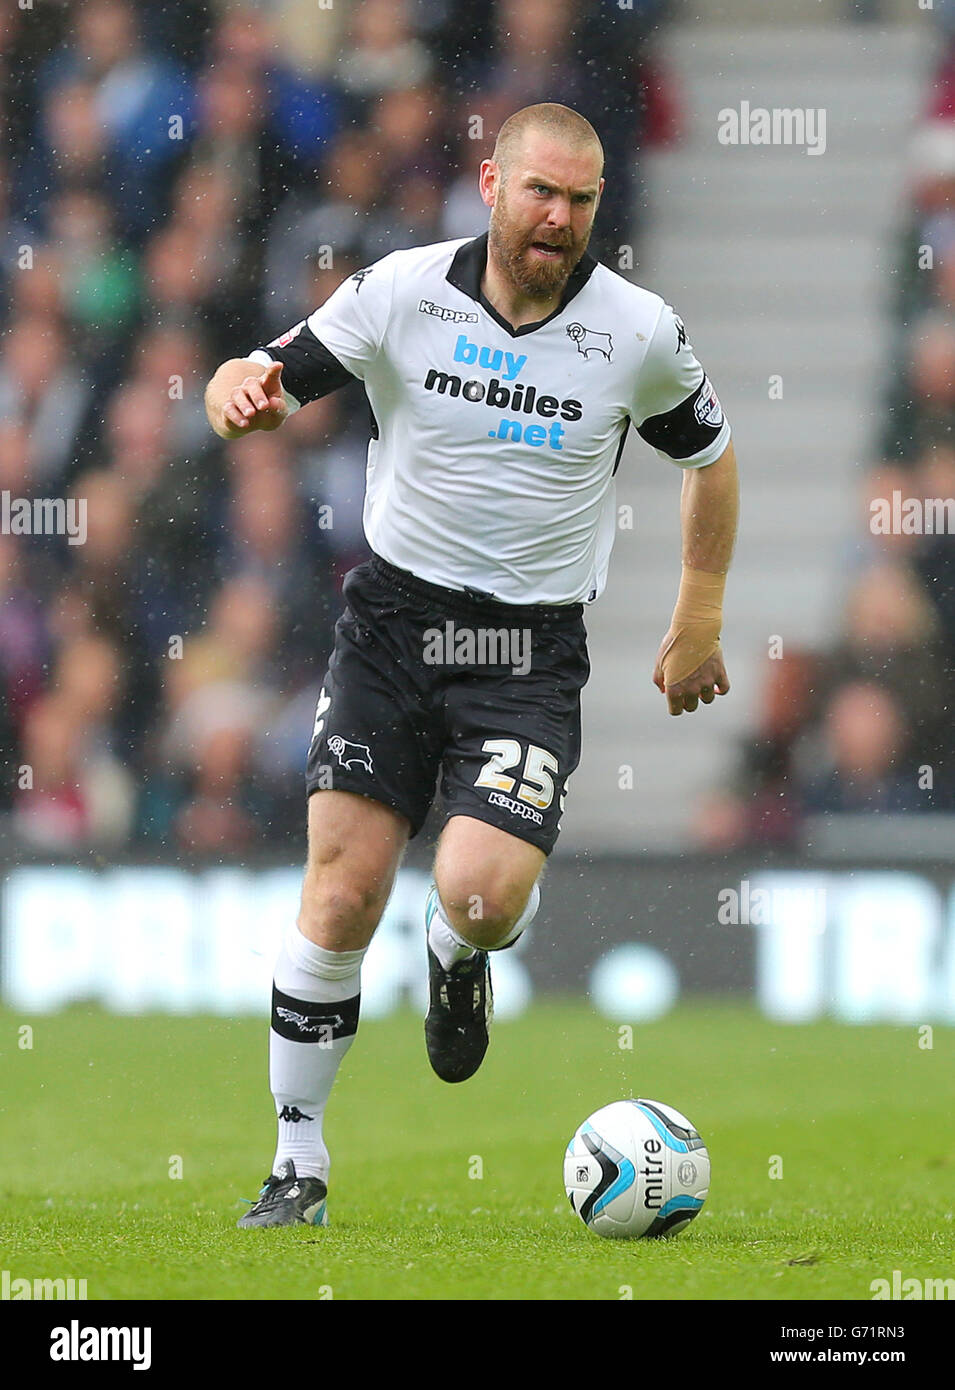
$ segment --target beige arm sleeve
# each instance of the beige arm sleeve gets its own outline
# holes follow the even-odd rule
[[[674,634],[660,658],[666,688],[673,686],[693,673],[714,653],[719,644],[722,622],[722,609],[726,575],[693,569],[684,565],[677,599],[669,629]]]

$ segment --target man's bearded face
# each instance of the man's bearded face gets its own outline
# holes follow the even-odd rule
[[[519,189],[517,205],[512,205],[502,177],[491,212],[489,227],[489,245],[496,263],[522,294],[531,299],[549,300],[561,293],[569,277],[586,250],[592,230],[594,206],[573,210],[569,225],[557,227],[549,225],[544,207],[536,205],[533,190]]]

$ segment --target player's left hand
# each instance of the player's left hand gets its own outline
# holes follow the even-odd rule
[[[730,685],[723,660],[721,649],[717,647],[714,653],[696,670],[682,680],[669,686],[665,686],[662,665],[662,657],[672,641],[669,632],[661,644],[652,678],[658,689],[666,695],[670,715],[696,711],[699,702],[710,705],[717,694],[724,695],[729,691]]]

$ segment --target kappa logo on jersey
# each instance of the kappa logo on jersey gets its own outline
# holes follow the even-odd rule
[[[687,334],[682,320],[678,316],[674,315],[674,320],[677,332],[677,342],[676,353],[679,353],[681,349],[687,345]]]
[[[460,310],[453,310],[421,298],[418,305],[418,312],[438,317],[445,321],[456,323],[476,323],[480,320],[478,314]]]
[[[303,320],[266,346],[270,347],[284,347],[300,334],[307,321]]]
[[[373,774],[372,756],[367,745],[352,742],[337,735],[328,740],[328,747],[338,760],[341,766],[350,769],[353,763],[365,768],[369,774]]]
[[[699,389],[699,394],[694,406],[694,412],[697,422],[702,425],[717,429],[722,426],[724,417],[720,401],[708,377],[705,377]]]
[[[590,352],[601,354],[607,362],[611,362],[613,347],[611,335],[597,332],[588,329],[576,322],[567,326],[566,333],[577,347],[577,351],[589,361]]]
[[[351,281],[356,283],[356,295],[360,290],[363,282],[366,277],[372,273],[373,267],[370,267],[359,270],[350,277]]]

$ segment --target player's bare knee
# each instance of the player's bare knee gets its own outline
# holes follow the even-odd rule
[[[486,891],[461,889],[446,895],[439,882],[438,888],[443,910],[455,933],[464,940],[481,949],[491,949],[506,936],[520,915],[528,895],[510,890],[493,889]]]
[[[387,893],[381,885],[359,883],[324,874],[311,866],[305,877],[298,923],[303,935],[316,944],[332,950],[352,950],[367,945],[375,931],[387,900]]]

